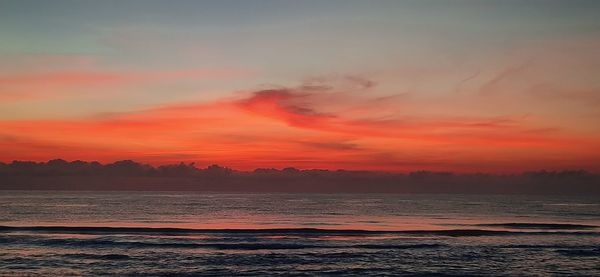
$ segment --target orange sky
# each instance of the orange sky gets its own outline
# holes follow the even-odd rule
[[[226,3],[219,1],[175,3],[123,1],[118,3],[57,1],[51,2],[6,2],[0,12],[0,161],[65,159],[110,162],[127,158],[153,164],[195,162],[200,167],[215,163],[244,170],[262,167],[284,167],[397,171],[434,170],[465,172],[516,172],[545,169],[583,169],[600,173],[600,52],[598,0],[575,4],[565,0],[541,4],[504,1],[380,1],[374,4],[363,1],[260,1]]]
[[[132,159],[153,164],[192,162],[202,165],[217,163],[239,169],[250,169],[261,167],[339,168],[396,171],[420,170],[487,171],[501,172],[540,169],[582,168],[597,171],[599,140],[576,132],[569,132],[547,126],[530,117],[457,117],[398,116],[385,110],[386,106],[408,105],[410,101],[394,99],[372,99],[366,95],[370,88],[356,86],[353,91],[338,92],[333,87],[317,86],[301,86],[296,88],[275,88],[240,93],[235,97],[207,103],[186,103],[124,113],[107,114],[78,119],[26,120],[8,120],[0,122],[3,135],[0,141],[2,159],[8,161],[17,159],[42,161],[54,158],[112,161],[120,159]]]

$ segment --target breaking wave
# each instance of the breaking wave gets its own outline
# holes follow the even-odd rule
[[[359,230],[337,229],[303,228],[246,229],[208,229],[174,228],[130,227],[100,227],[76,226],[0,226],[0,231],[5,233],[14,232],[64,233],[71,234],[144,234],[163,235],[167,236],[171,235],[175,236],[205,234],[246,235],[285,235],[304,236],[308,237],[315,236],[359,236],[388,235],[437,236],[463,237],[470,236],[495,236],[528,235],[600,235],[600,232],[592,231],[596,226],[586,225],[564,224],[502,223],[504,224],[481,224],[476,226],[489,227],[506,227],[518,229],[539,229],[560,230],[558,231],[516,231],[502,230],[468,229],[424,230],[400,230],[396,231],[382,230]],[[559,231],[568,229],[584,230],[588,231]]]

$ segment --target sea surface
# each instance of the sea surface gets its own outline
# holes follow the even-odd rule
[[[546,276],[553,275],[600,276],[600,199],[582,197],[483,195],[343,194],[234,194],[171,192],[86,192],[0,191],[0,276],[65,276],[69,275],[164,276],[274,276],[329,276]]]

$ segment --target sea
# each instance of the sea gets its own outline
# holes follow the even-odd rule
[[[400,194],[235,194],[192,192],[110,192],[0,191],[0,276],[347,276],[600,276],[600,198],[589,196],[575,196]]]

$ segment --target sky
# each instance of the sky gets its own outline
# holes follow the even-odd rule
[[[305,1],[202,1],[104,0],[54,1],[0,0],[0,161],[25,160],[44,161],[56,158],[108,162],[127,158],[155,165],[192,161],[201,166],[215,163],[242,170],[266,167],[283,167],[393,171],[518,172],[532,170],[583,169],[600,173],[600,1],[426,1],[355,1],[351,0]]]

